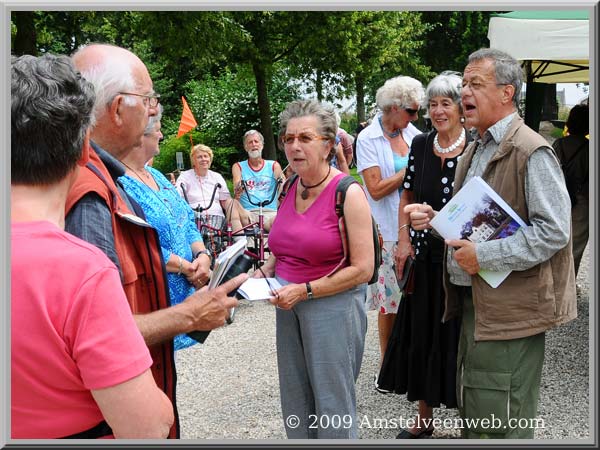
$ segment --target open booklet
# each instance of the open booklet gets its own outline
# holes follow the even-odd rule
[[[244,299],[251,301],[267,301],[275,296],[271,292],[282,287],[276,278],[250,278],[240,286],[237,291]]]
[[[237,259],[246,249],[246,239],[240,239],[233,244],[218,255],[216,259],[211,277],[208,287],[210,289],[214,288],[220,285],[223,281],[224,276],[227,274],[230,268]]]
[[[445,239],[466,239],[475,243],[504,238],[512,235],[520,228],[527,225],[506,202],[480,177],[472,177],[460,190],[436,215],[430,222],[432,227]],[[496,272],[482,269],[478,273],[493,289],[500,285],[511,271]]]
[[[246,262],[241,259],[246,246],[246,238],[236,242],[219,254],[215,262],[214,268],[208,286],[209,289],[213,289],[229,279],[232,278],[238,274],[248,270],[245,266]],[[205,341],[210,332],[200,330],[188,333],[189,336],[201,343]],[[235,308],[231,308],[228,323],[232,323],[235,312]],[[240,267],[236,268],[237,270],[229,270],[237,263]]]

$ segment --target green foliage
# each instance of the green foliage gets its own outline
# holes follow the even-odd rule
[[[467,62],[469,54],[480,48],[489,46],[487,35],[489,20],[494,11],[426,11],[421,13],[423,22],[429,26],[425,36],[427,44],[421,49],[422,61],[429,67],[435,75],[445,70],[453,70],[462,73]],[[430,79],[421,80],[426,84]]]
[[[565,131],[561,128],[556,128],[556,127],[551,130],[551,136],[556,139],[559,138],[563,137],[563,131]]]
[[[189,133],[177,139],[175,135],[165,139],[160,145],[160,153],[154,159],[153,166],[164,174],[177,171],[176,153],[180,151],[183,155],[184,170],[191,169],[190,155],[191,147],[190,136]],[[225,147],[211,146],[214,157],[211,165],[211,169],[221,174],[226,178],[231,177],[231,165],[239,160],[238,150],[233,147]],[[191,132],[193,144],[202,143],[204,141],[202,133],[196,131]]]
[[[244,133],[250,129],[261,129],[257,100],[256,87],[252,78],[242,71],[234,72],[225,69],[219,77],[208,77],[201,81],[192,80],[185,84],[186,99],[198,123],[198,128],[202,133],[203,143],[212,147],[238,147],[237,157],[232,162],[247,158],[242,145]],[[290,82],[285,72],[278,70],[272,74],[270,88],[271,121],[276,124],[280,113],[284,109],[286,104],[298,98],[299,94],[299,85]]]

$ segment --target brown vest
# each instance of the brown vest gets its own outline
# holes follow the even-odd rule
[[[575,275],[570,237],[568,245],[554,254],[550,259],[524,271],[513,271],[495,290],[478,276],[471,277],[475,314],[475,340],[504,340],[520,338],[534,335],[574,319],[577,315],[576,304]],[[515,211],[527,224],[529,219],[525,188],[525,174],[529,157],[538,147],[550,147],[544,138],[526,126],[520,117],[516,117],[512,122],[498,149],[489,162],[482,177]],[[449,281],[444,258],[444,286],[446,290],[446,306],[444,321],[454,316],[460,308],[456,289]],[[465,151],[456,169],[455,184],[455,194],[461,188],[475,152],[476,144],[472,143]],[[564,210],[556,214],[565,214]]]
[[[66,213],[85,195],[91,192],[98,194],[105,202],[112,215],[112,224],[116,253],[118,257],[122,273],[123,287],[133,314],[144,314],[171,306],[170,302],[158,236],[154,228],[142,221],[133,214],[119,194],[116,186],[108,170],[95,151],[91,150],[89,164],[80,170],[78,177],[71,189],[67,198]],[[175,421],[168,438],[179,438],[179,426],[175,398],[176,375],[174,359],[173,340],[149,347],[153,362],[151,369],[156,383],[169,397],[174,407]]]

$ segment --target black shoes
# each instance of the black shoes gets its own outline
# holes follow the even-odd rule
[[[425,429],[417,434],[414,434],[405,429],[402,430],[396,437],[396,439],[428,439],[432,436],[434,429],[433,427]]]
[[[374,375],[374,382],[375,390],[376,390],[381,393],[386,394],[393,392],[379,387],[377,380],[378,382],[378,375],[376,372]]]

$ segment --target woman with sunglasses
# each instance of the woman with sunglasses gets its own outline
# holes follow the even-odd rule
[[[297,176],[280,205],[269,236],[271,257],[254,276],[275,276],[283,287],[275,291],[272,303],[276,305],[276,341],[281,402],[287,437],[294,439],[358,439],[355,386],[362,360],[367,323],[364,301],[367,283],[373,271],[373,244],[371,239],[372,223],[365,194],[357,183],[349,185],[343,207],[350,258],[344,258],[341,233],[336,212],[336,187],[346,175],[329,164],[335,152],[334,145],[337,127],[334,111],[314,100],[290,102],[280,116],[280,135],[287,159]]]
[[[393,267],[394,263],[394,251],[398,234],[398,206],[408,160],[408,154],[413,138],[422,132],[410,123],[418,118],[418,111],[424,95],[423,85],[417,80],[407,76],[399,76],[386,81],[376,94],[376,103],[381,112],[373,120],[358,136],[356,149],[357,169],[363,180],[366,187],[368,201],[375,219],[379,225],[384,241],[383,252],[383,263],[379,271],[379,281],[369,286],[367,294],[367,310],[378,310],[378,328],[381,358],[382,360],[386,349],[401,298],[401,294]]]

